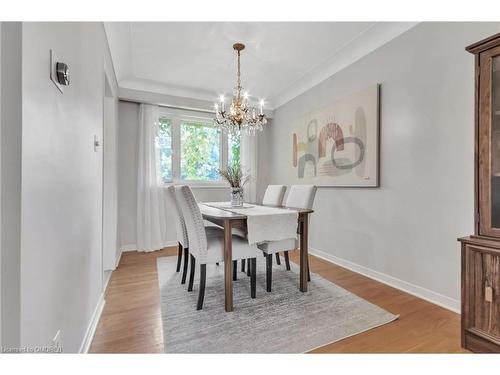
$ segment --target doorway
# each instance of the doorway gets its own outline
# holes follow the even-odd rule
[[[118,249],[117,201],[118,203],[117,189],[117,100],[113,93],[112,87],[107,73],[105,73],[105,82],[103,102],[103,190],[102,195],[103,199],[102,250],[103,282],[103,292],[109,280],[112,271],[116,268],[119,254]]]

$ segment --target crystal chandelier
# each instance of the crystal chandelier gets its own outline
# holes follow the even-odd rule
[[[226,111],[225,99],[223,95],[220,96],[220,102],[214,105],[216,115],[214,121],[222,130],[236,135],[241,133],[251,135],[255,135],[256,131],[262,131],[263,127],[267,122],[264,112],[264,100],[260,100],[260,110],[257,116],[255,108],[249,105],[248,93],[244,91],[241,86],[240,71],[240,52],[245,48],[245,44],[237,43],[232,46],[237,53],[237,84],[234,90],[229,112]]]

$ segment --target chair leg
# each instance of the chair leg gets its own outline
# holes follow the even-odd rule
[[[311,281],[310,273],[309,264],[309,258],[307,258],[307,267],[308,277],[308,281]]]
[[[177,261],[176,272],[180,272],[181,263],[182,259],[182,251],[183,249],[181,244],[179,242],[178,245],[178,256]]]
[[[184,248],[184,259],[183,272],[181,284],[185,284],[186,280],[189,256],[189,252],[188,248]]]
[[[285,260],[286,270],[290,270],[289,254],[288,251],[284,251],[284,256]]]
[[[191,258],[190,267],[190,274],[188,288],[188,292],[190,292],[193,290],[193,286],[195,271],[195,267],[196,263],[195,258],[191,253],[190,258]]]
[[[242,259],[241,262],[241,272],[245,272],[245,264],[246,260],[244,259]]]
[[[235,260],[233,260],[233,280],[236,281],[237,279],[237,261]]]
[[[249,271],[251,271],[249,267],[247,267],[246,273],[247,271],[247,276],[249,277],[251,276],[251,272]],[[248,266],[250,263],[250,259],[252,258],[248,258],[247,261]]]
[[[281,265],[280,256],[278,251],[275,255],[276,257],[276,261],[277,265]]]
[[[266,288],[267,292],[271,292],[272,278],[272,254],[268,254],[266,258]]]
[[[250,280],[251,290],[251,298],[256,298],[256,258],[251,258],[248,263],[249,268],[251,268],[251,276]]]
[[[201,310],[203,306],[204,295],[205,291],[206,275],[206,264],[202,264],[201,266],[200,264],[200,287],[197,305],[197,310]]]

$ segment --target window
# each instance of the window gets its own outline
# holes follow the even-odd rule
[[[208,117],[199,117],[199,113],[171,110],[163,110],[159,120],[156,143],[159,150],[159,159],[158,163],[159,173],[164,184],[173,183],[219,183],[224,184],[219,175],[218,170],[225,167],[230,163],[240,163],[240,137],[222,133],[218,127],[214,126],[212,119]]]
[[[161,177],[163,183],[167,183],[172,182],[172,140],[171,123],[169,119],[164,118],[160,118],[159,123],[158,133],[157,140],[157,146],[159,149],[159,158]]]
[[[219,175],[218,171],[221,166],[221,139],[220,130],[212,125],[198,122],[182,122],[180,126],[181,150],[181,166],[180,175],[182,180],[211,181],[215,181],[219,180]]]
[[[234,136],[229,134],[228,137],[228,165],[232,165],[233,163],[237,163],[238,165],[241,161],[240,160],[240,136]]]

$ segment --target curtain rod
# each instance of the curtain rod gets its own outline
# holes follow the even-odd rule
[[[160,107],[168,108],[173,109],[185,110],[204,113],[215,114],[215,111],[206,109],[183,106],[168,104],[156,102],[152,102],[138,99],[133,99],[123,98],[119,97],[118,99],[121,101],[134,103],[139,104],[145,104],[156,105]]]

